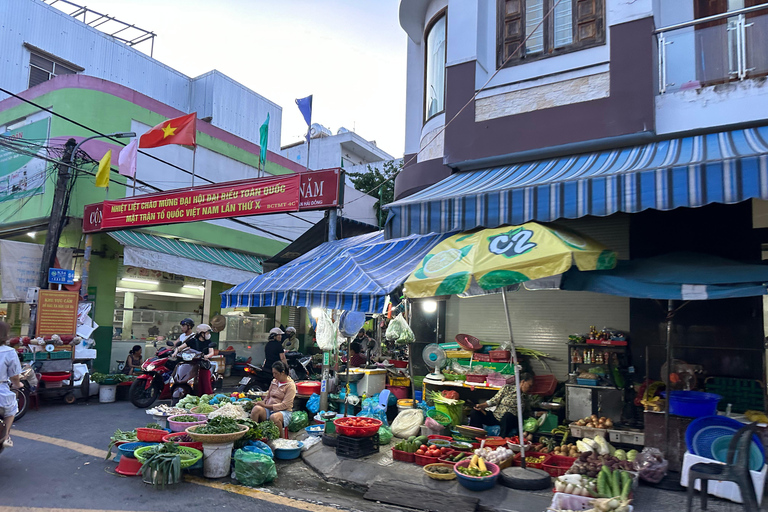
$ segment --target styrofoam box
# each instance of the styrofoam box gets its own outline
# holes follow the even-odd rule
[[[743,503],[738,485],[732,482],[717,481],[711,480],[708,484],[708,494],[723,498],[738,503]],[[682,486],[688,487],[689,473],[690,467],[697,463],[709,463],[724,464],[724,463],[710,459],[694,455],[686,451],[684,456],[680,482]],[[755,488],[758,504],[761,504],[768,467],[764,465],[762,471],[749,471]],[[695,489],[701,491],[701,480],[697,480]]]
[[[629,444],[641,446],[644,446],[644,432],[613,430],[609,429],[608,432],[610,439],[608,440],[612,443]]]
[[[561,493],[555,493],[549,509],[560,510],[572,510],[576,511],[581,510],[589,510],[594,508],[590,503],[595,499],[593,498]],[[629,512],[633,512],[633,508],[630,504],[629,508]]]

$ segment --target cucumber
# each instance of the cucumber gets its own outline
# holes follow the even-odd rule
[[[607,483],[607,473],[601,470],[599,473],[597,480],[597,492],[600,497],[605,498],[610,498],[609,493],[607,487],[609,487]]]
[[[626,471],[622,471],[621,474],[622,486],[624,486],[628,480],[630,483],[632,480],[632,478],[630,474]]]
[[[613,493],[611,497],[616,497],[620,495],[622,491],[622,487],[621,480],[620,471],[614,471],[612,475],[611,484]]]
[[[627,500],[631,491],[631,487],[632,483],[631,479],[624,482],[620,495],[621,500]]]

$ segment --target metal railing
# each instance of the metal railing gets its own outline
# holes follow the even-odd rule
[[[663,94],[671,90],[680,90],[718,83],[745,79],[768,74],[768,3],[660,28],[654,32],[657,38],[659,94]]]

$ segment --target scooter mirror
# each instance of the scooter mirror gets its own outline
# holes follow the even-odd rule
[[[173,341],[168,340],[167,342],[166,340],[166,345],[170,347],[173,347],[174,345]]]

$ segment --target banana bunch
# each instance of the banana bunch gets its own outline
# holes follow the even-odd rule
[[[661,412],[664,404],[661,397],[656,396],[649,398],[645,398],[640,402],[644,406],[646,411]]]
[[[757,411],[751,410],[747,410],[744,414],[747,419],[751,422],[768,423],[768,417],[765,413]]]

